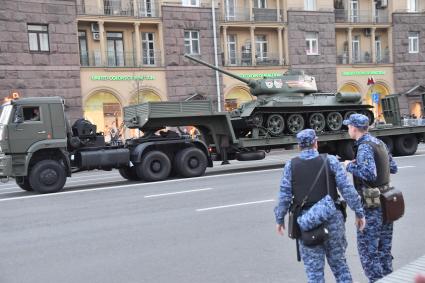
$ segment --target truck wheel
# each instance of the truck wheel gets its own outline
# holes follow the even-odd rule
[[[135,166],[131,167],[124,167],[119,169],[119,172],[122,177],[128,180],[133,181],[140,181],[140,179],[137,175],[136,171]]]
[[[341,141],[338,143],[337,152],[338,154],[341,159],[346,160],[352,160],[355,158],[354,153],[354,145],[353,141],[349,140],[343,140],[345,141]]]
[[[15,177],[16,184],[22,189],[26,191],[33,191],[33,188],[30,186],[28,177],[24,177],[20,176],[19,177]]]
[[[263,151],[253,151],[249,152],[243,152],[237,153],[236,158],[239,161],[246,161],[261,160],[265,158],[265,152]]]
[[[380,137],[380,138],[386,145],[388,149],[389,153],[393,153],[394,151],[394,143],[393,139],[389,136],[382,136],[384,137]]]
[[[395,138],[394,146],[395,152],[396,154],[401,156],[412,155],[416,152],[418,146],[418,142],[416,136],[414,135],[400,135]]]
[[[45,193],[52,193],[60,191],[64,187],[66,180],[66,174],[65,169],[58,161],[52,160],[42,160],[34,165],[31,170],[29,177],[29,184],[36,192],[44,194]]]
[[[207,158],[202,150],[194,147],[190,147],[182,150],[177,153],[174,160],[174,167],[179,175],[187,178],[200,176],[204,174],[207,166]]]
[[[153,181],[158,181],[166,179],[169,175],[171,170],[171,161],[165,153],[158,151],[151,151],[142,157],[142,161],[136,166],[136,170],[137,176],[143,180],[150,182]]]

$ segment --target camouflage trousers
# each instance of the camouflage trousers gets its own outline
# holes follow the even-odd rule
[[[361,262],[364,272],[370,283],[374,282],[392,272],[392,260],[393,258],[391,253],[393,230],[393,224],[382,224],[382,213],[381,208],[376,208],[374,209],[365,209],[366,226],[363,232],[357,231],[357,238],[358,250]]]
[[[336,283],[351,283],[352,279],[349,268],[346,261],[345,253],[347,245],[345,234],[345,226],[343,217],[341,212],[338,210],[332,218],[328,220],[326,226],[329,232],[329,238],[324,244],[313,247],[308,247],[303,245],[302,241],[300,241],[300,249],[302,258],[309,283],[320,283],[325,282],[324,276],[325,256],[331,269],[336,279]]]

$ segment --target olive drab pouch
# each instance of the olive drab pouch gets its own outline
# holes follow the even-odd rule
[[[368,187],[363,189],[362,194],[365,208],[369,208],[369,209],[373,208],[377,208],[381,207],[380,196],[380,192],[379,188],[372,188]]]

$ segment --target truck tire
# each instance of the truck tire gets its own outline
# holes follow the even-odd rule
[[[412,155],[416,152],[418,145],[418,141],[415,135],[402,135],[398,136],[395,138],[394,147],[395,153],[400,156],[403,156]]]
[[[119,169],[119,174],[124,178],[131,181],[139,181],[141,180],[137,175],[135,166],[131,167],[124,167]]]
[[[29,184],[36,192],[44,194],[47,193],[52,193],[60,191],[64,187],[66,180],[66,173],[65,169],[58,161],[54,160],[42,160],[35,164],[32,168],[29,175]]]
[[[341,159],[346,160],[352,160],[355,158],[354,149],[354,142],[350,140],[343,140],[338,143],[337,152],[338,155]]]
[[[389,153],[393,153],[394,151],[394,143],[393,139],[389,136],[385,136],[378,138],[380,139],[385,143],[388,149]]]
[[[171,170],[171,162],[167,155],[160,151],[154,150],[156,151],[151,151],[145,154],[142,158],[141,163],[136,165],[136,172],[138,177],[143,180],[150,182],[154,181],[158,181],[166,179],[169,175]]]
[[[29,179],[30,178],[26,177],[18,176],[20,177],[15,177],[16,184],[22,189],[26,191],[33,191],[33,188],[30,186]]]
[[[204,152],[198,148],[193,147],[189,147],[182,150],[177,153],[174,160],[174,168],[179,175],[186,178],[202,176],[204,174],[207,167],[207,162],[208,164],[207,158]]]
[[[265,152],[263,151],[253,151],[249,152],[243,152],[237,153],[236,158],[239,161],[248,161],[261,160],[265,158]]]

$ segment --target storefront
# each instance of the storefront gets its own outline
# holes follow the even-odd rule
[[[137,130],[127,130],[123,133],[123,117],[122,108],[129,105],[153,101],[167,101],[166,91],[165,72],[154,70],[150,72],[133,72],[127,71],[114,72],[88,68],[81,70],[81,86],[83,97],[83,104],[84,118],[97,125],[97,131],[105,133],[105,137],[107,141],[110,139],[109,134],[114,127],[121,132],[123,139],[140,135]]]

